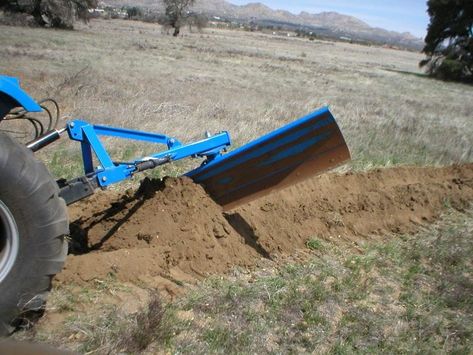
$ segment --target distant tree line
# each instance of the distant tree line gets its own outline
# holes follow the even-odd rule
[[[208,26],[208,19],[205,15],[189,11],[187,8],[178,8],[176,11],[174,7],[166,7],[165,13],[162,13],[154,11],[146,11],[139,7],[134,6],[124,8],[127,14],[127,18],[133,20],[138,20],[148,22],[153,22],[158,23],[164,27],[164,29],[173,29],[173,35],[178,36],[182,27],[184,26],[188,26],[190,31],[194,28],[200,30]]]
[[[0,9],[7,12],[20,13],[31,15],[36,23],[41,26],[46,26],[67,29],[72,29],[74,21],[77,19],[88,21],[88,9],[93,8],[97,6],[97,0],[2,0],[0,3]]]
[[[75,19],[87,21],[90,16],[89,9],[95,9],[99,0],[0,0],[0,9],[8,13],[16,13],[30,15],[38,26],[72,29]],[[126,13],[126,18],[133,20],[140,20],[150,22],[156,22],[160,24],[165,28],[173,28],[173,36],[178,36],[183,26],[188,26],[191,31],[194,28],[201,29],[207,26],[208,20],[206,16],[199,14],[190,11],[190,7],[195,3],[195,0],[158,0],[164,5],[164,13],[146,11],[142,8],[137,6],[132,6],[124,7],[118,10],[110,7],[104,8],[111,18],[122,17],[122,13]]]
[[[421,67],[426,67],[428,73],[432,76],[445,80],[453,80],[458,81],[473,82],[473,0],[428,0],[427,4],[430,17],[430,21],[423,51],[428,57],[419,63]]]

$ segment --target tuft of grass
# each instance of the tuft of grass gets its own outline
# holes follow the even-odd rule
[[[62,178],[69,179],[80,176],[84,174],[83,169],[82,156],[81,158],[80,152],[72,151],[61,146],[56,149],[50,155],[49,159],[45,159],[46,164],[49,170],[54,177],[58,178]]]
[[[138,353],[146,349],[152,344],[156,342],[162,347],[166,347],[170,342],[174,334],[174,325],[179,324],[176,320],[175,314],[169,307],[163,306],[156,290],[150,293],[150,300],[146,306],[134,314],[125,315],[120,311],[119,306],[111,306],[102,311],[99,316],[71,317],[67,320],[62,336],[69,339],[77,339],[79,343],[76,350],[82,353],[96,352],[101,353]]]
[[[319,250],[323,249],[323,245],[321,241],[317,239],[311,239],[306,242],[306,244],[307,248],[311,250]]]
[[[158,295],[157,290],[155,290],[152,295],[147,307],[136,314],[134,318],[133,326],[125,330],[125,333],[120,335],[121,339],[118,347],[124,349],[128,352],[144,351],[148,346],[154,342],[158,342],[163,345],[169,344],[170,340],[173,335],[173,327],[169,327],[170,323],[174,322],[174,313],[165,310]]]

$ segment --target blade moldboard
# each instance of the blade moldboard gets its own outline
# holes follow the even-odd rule
[[[196,182],[202,184],[209,194],[213,198],[226,209],[232,208],[278,189],[294,184],[322,172],[335,167],[350,159],[350,153],[338,126],[328,108],[324,108],[266,135],[187,174]]]

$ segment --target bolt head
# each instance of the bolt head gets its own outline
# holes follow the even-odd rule
[[[105,176],[103,176],[102,179],[103,182],[106,182],[107,181],[107,177]]]

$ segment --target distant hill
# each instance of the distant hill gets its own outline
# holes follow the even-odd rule
[[[424,41],[407,32],[401,33],[373,27],[355,17],[332,12],[325,12],[314,14],[303,12],[297,15],[285,10],[274,10],[262,3],[252,3],[240,6],[232,4],[224,0],[197,0],[193,10],[211,16],[216,16],[229,20],[235,20],[243,23],[250,22],[257,24],[279,26],[292,30],[301,29],[308,30],[324,36],[337,38],[341,37],[350,38],[354,40],[369,41],[415,49],[421,49]],[[106,4],[114,6],[123,6],[128,5],[163,10],[160,0],[106,0]]]

